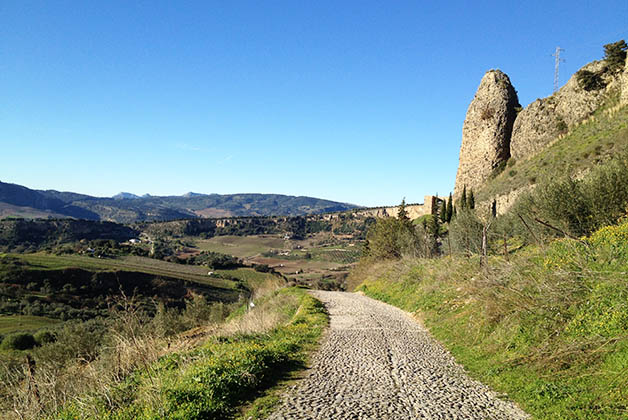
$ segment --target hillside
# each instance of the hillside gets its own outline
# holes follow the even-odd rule
[[[603,60],[590,62],[569,78],[567,83],[549,97],[538,99],[522,109],[518,103],[517,94],[507,75],[498,70],[490,70],[484,76],[468,109],[463,126],[459,163],[453,197],[460,199],[464,189],[473,190],[477,199],[486,206],[495,201],[497,213],[503,213],[513,205],[517,196],[547,181],[568,176],[581,178],[589,170],[613,157],[626,153],[628,149],[628,114],[624,105],[628,104],[628,70],[625,65],[625,43],[620,42],[604,45],[605,55]]]
[[[358,207],[354,205],[304,196],[289,196],[277,194],[232,194],[228,195],[188,193],[182,196],[135,196],[128,193],[121,193],[111,198],[95,197],[69,192],[33,190],[19,185],[0,182],[0,218],[15,217],[69,217],[93,220],[103,220],[124,223],[158,220],[172,220],[195,217],[229,217],[252,216],[292,216],[342,211]]]

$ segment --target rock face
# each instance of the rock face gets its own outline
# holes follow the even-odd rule
[[[459,164],[454,191],[454,197],[459,198],[465,185],[469,189],[476,189],[488,179],[496,168],[507,161],[510,156],[510,145],[512,129],[516,114],[516,109],[519,105],[517,95],[507,75],[498,70],[491,70],[484,75],[473,100],[468,109],[463,127],[463,134]]]
[[[578,81],[578,77],[575,73],[560,90],[551,96],[543,99],[537,99],[520,112],[515,121],[510,146],[510,152],[512,157],[518,161],[532,156],[541,150],[561,134],[566,132],[570,127],[586,118],[602,105],[609,92],[619,87],[619,78],[615,75],[603,71],[605,67],[604,61],[597,61],[586,65],[581,70],[600,74],[604,85],[599,89],[585,90]]]
[[[621,83],[622,84],[621,91],[621,104],[624,105],[628,105],[628,59],[627,57]]]

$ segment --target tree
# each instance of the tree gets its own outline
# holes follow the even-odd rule
[[[438,255],[440,251],[439,249],[440,243],[439,244],[440,232],[440,228],[441,226],[440,219],[437,214],[433,214],[429,221],[428,228],[429,239],[428,243],[429,247],[429,252],[430,256],[434,256]]]
[[[464,185],[462,194],[459,205],[461,210],[464,210],[467,206],[467,196],[466,185]]]
[[[475,200],[473,191],[471,188],[468,198],[467,207],[470,209],[474,209],[475,207]]]
[[[611,43],[604,45],[605,56],[604,57],[607,66],[610,71],[615,71],[623,69],[626,59],[628,46],[624,40],[621,40],[614,43]]]
[[[446,219],[447,223],[450,223],[453,216],[453,203],[452,194],[450,193],[447,201],[446,214]]]
[[[446,223],[447,221],[447,207],[446,202],[444,199],[441,203],[440,207],[439,212],[440,219],[442,223]]]
[[[402,224],[407,226],[411,225],[411,221],[405,208],[406,207],[405,200],[405,196],[402,200],[401,204],[399,205],[398,210],[397,218]]]

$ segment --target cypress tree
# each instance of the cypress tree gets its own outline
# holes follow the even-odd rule
[[[447,223],[450,223],[453,216],[453,203],[452,194],[450,193],[448,198],[446,212]]]
[[[398,209],[397,219],[405,226],[409,226],[411,225],[411,221],[405,208],[406,204],[405,203],[405,197],[404,197]]]
[[[475,207],[475,202],[473,190],[471,188],[470,193],[468,199],[467,207],[470,209],[474,209]]]
[[[439,211],[439,215],[442,223],[446,223],[447,221],[447,209],[446,202],[444,199],[441,203],[440,209]]]
[[[466,184],[463,188],[462,197],[461,195],[460,204],[459,203],[461,209],[462,209],[466,208],[467,204],[467,197]]]

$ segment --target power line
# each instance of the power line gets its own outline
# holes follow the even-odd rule
[[[565,50],[557,46],[554,54],[551,55],[555,57],[555,70],[554,74],[553,91],[554,93],[558,91],[559,87],[559,66],[560,62],[565,62],[565,60],[560,58],[560,53],[564,51],[566,51]]]

